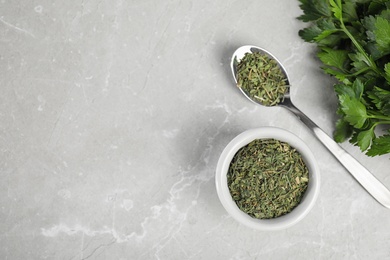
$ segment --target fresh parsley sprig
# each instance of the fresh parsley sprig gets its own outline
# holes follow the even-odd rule
[[[303,14],[297,18],[310,25],[298,32],[301,38],[308,42],[315,43],[318,47],[318,57],[323,64],[322,68],[325,72],[338,80],[334,87],[339,100],[339,108],[337,112],[341,117],[336,124],[336,130],[334,134],[334,139],[339,142],[347,140],[356,145],[369,156],[381,155],[390,153],[390,129],[386,130],[385,134],[378,134],[377,127],[382,126],[389,129],[390,121],[390,0],[299,0]]]

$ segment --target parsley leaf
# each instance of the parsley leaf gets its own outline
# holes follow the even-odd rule
[[[375,86],[372,90],[373,91],[368,92],[368,96],[375,105],[378,110],[382,110],[385,106],[390,104],[390,91],[386,90],[380,88]]]
[[[311,26],[302,30],[299,31],[299,35],[306,41],[308,42],[312,42],[316,41],[319,42],[323,40],[331,35],[340,31],[335,25],[332,19],[328,19],[324,18],[324,19],[319,20]]]
[[[384,68],[384,70],[386,74],[386,79],[389,85],[390,83],[390,63],[387,63]]]
[[[387,20],[381,17],[377,17],[376,20],[375,24],[376,30],[374,30],[375,37],[377,45],[379,50],[385,53],[390,52],[390,22]]]
[[[297,18],[305,22],[312,21],[323,18],[324,17],[330,17],[331,13],[329,5],[327,1],[319,0],[298,0],[302,3],[301,4],[300,6],[304,13],[304,14]]]
[[[340,84],[336,84],[335,86],[335,90],[338,95],[346,95],[352,98],[354,98],[360,100],[362,97],[364,90],[364,85],[361,80],[357,79],[356,79],[352,85]]]
[[[310,42],[314,42],[315,39],[322,33],[322,29],[321,29],[316,25],[314,25],[299,31],[299,36],[305,40],[305,41]]]
[[[349,138],[352,134],[353,130],[349,123],[345,120],[342,118],[340,118],[336,123],[336,129],[334,133],[333,134],[335,141],[340,143],[343,142]]]
[[[338,68],[342,71],[344,70],[348,56],[348,52],[344,50],[336,50],[324,47],[321,52],[318,53],[318,56],[322,62],[326,65]]]
[[[375,105],[377,108],[383,115],[388,116],[390,117],[390,91],[385,90],[377,87],[373,87],[375,88],[370,92],[369,93],[369,97]]]
[[[356,98],[351,97],[348,95],[343,94],[339,96],[339,98],[341,109],[345,114],[345,120],[355,127],[356,128],[362,128],[368,117],[365,105],[362,103]]]
[[[384,135],[373,140],[373,142],[370,148],[366,154],[369,156],[373,156],[382,155],[388,153],[390,153],[390,135],[386,134],[388,135]]]
[[[364,151],[368,149],[371,144],[372,140],[373,139],[375,138],[375,134],[374,133],[373,128],[370,128],[370,129],[360,132],[357,136],[357,143],[361,150],[362,151]]]
[[[353,21],[358,19],[358,16],[356,10],[356,3],[352,2],[348,2],[346,1],[342,8],[343,16],[344,20],[347,21]]]
[[[341,0],[329,0],[330,6],[331,4],[331,9],[334,15],[334,17],[335,17],[340,20],[342,19],[342,7]]]
[[[338,70],[334,69],[330,67],[324,67],[323,69],[327,74],[332,75],[338,79],[340,81],[345,81],[348,76],[348,75]]]

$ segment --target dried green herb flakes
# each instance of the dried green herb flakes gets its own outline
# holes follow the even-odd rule
[[[272,106],[276,105],[282,101],[284,96],[288,89],[286,76],[279,66],[277,61],[265,54],[257,52],[252,53],[246,53],[244,57],[240,61],[237,66],[237,86],[246,92],[251,99],[259,101],[262,104],[266,106]]]
[[[307,188],[309,180],[309,176],[308,169],[303,160],[301,154],[287,143],[272,139],[257,139],[243,147],[235,154],[229,168],[227,176],[228,183],[228,187],[233,199],[241,210],[254,218],[263,219],[275,218],[291,212],[300,202]]]

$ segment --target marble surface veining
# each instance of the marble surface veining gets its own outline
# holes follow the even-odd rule
[[[256,106],[244,98],[233,84],[229,67],[230,57],[236,48],[245,44],[254,44],[267,49],[283,62],[290,76],[292,101],[330,135],[334,129],[337,102],[330,78],[322,73],[312,45],[303,42],[296,33],[305,25],[295,18],[301,14],[298,1],[285,0],[237,1],[233,0],[199,1],[106,0],[100,1],[0,0],[0,259],[385,259],[390,257],[390,211],[377,203],[348,173],[299,121],[286,110]],[[260,126],[275,126],[288,129],[306,142],[315,154],[322,176],[320,196],[312,211],[298,224],[286,230],[275,232],[254,231],[239,224],[227,214],[217,197],[214,180],[215,167],[220,154],[229,141],[243,131]],[[390,187],[389,156],[369,158],[347,142],[341,145],[370,170],[386,185]]]

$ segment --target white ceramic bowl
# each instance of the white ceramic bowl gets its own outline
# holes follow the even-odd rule
[[[314,205],[319,193],[320,183],[320,177],[318,165],[313,154],[309,148],[300,138],[284,129],[273,127],[264,127],[245,131],[236,137],[226,146],[221,155],[218,162],[216,172],[216,186],[218,195],[221,202],[224,207],[231,216],[239,222],[251,228],[259,230],[278,230],[285,229],[297,223],[307,215]],[[238,208],[229,191],[227,183],[227,174],[229,167],[231,161],[238,150],[252,141],[256,139],[269,139],[271,138],[286,142],[296,149],[302,156],[309,170],[309,180],[308,187],[299,205],[288,214],[272,219],[257,219],[250,216],[245,213]]]

